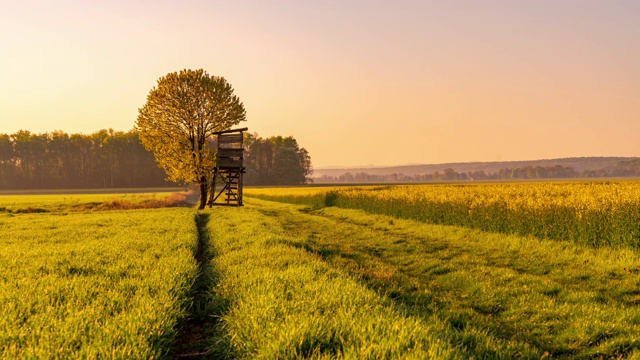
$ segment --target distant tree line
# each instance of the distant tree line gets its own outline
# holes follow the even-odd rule
[[[141,144],[136,131],[122,132],[109,129],[99,131],[89,135],[77,134],[70,135],[60,131],[50,133],[36,134],[23,130],[10,135],[0,134],[0,189],[42,189],[65,188],[114,188],[151,187],[176,185],[165,181],[164,171],[157,166],[151,153],[145,150]]]
[[[437,171],[429,174],[406,175],[397,173],[381,175],[380,174],[354,173],[348,172],[338,176],[324,175],[315,179],[316,183],[356,183],[403,182],[457,181],[492,180],[516,180],[539,179],[597,178],[612,177],[640,177],[640,160],[621,162],[606,168],[577,171],[571,168],[558,165],[545,167],[541,166],[528,166],[520,168],[506,168],[493,173],[487,173],[481,170],[472,172],[457,172],[451,168],[445,169],[441,172]]]
[[[176,186],[181,184],[166,181],[167,174],[156,164],[153,154],[145,149],[141,144],[137,130],[125,132],[108,129],[87,135],[81,134],[68,134],[61,131],[39,134],[21,130],[13,134],[0,134],[0,189],[52,189],[75,188],[126,188]],[[247,150],[245,156],[246,175],[245,185],[286,185],[301,184],[310,181],[311,167],[310,157],[306,149],[299,147],[296,140],[291,137],[272,137],[264,139],[254,135],[248,135],[245,145]]]
[[[301,148],[293,137],[287,137],[277,136],[266,138],[262,138],[255,134],[246,134],[245,143],[246,152],[244,161],[246,169],[245,179],[246,185],[294,185],[312,182],[310,177],[312,173],[311,160],[309,153],[305,148]]]

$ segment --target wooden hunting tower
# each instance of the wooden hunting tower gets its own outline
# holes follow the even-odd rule
[[[243,174],[246,172],[243,164],[244,153],[243,142],[243,132],[247,130],[246,128],[216,132],[213,134],[217,136],[217,161],[210,190],[209,207],[216,206],[243,206],[242,198],[243,184]]]

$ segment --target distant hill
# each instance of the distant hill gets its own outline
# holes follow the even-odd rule
[[[328,182],[337,182],[339,177],[348,173],[352,175],[363,174],[378,176],[381,181],[393,181],[393,179],[384,180],[388,177],[398,175],[417,178],[421,175],[449,172],[453,171],[458,174],[483,172],[489,176],[493,174],[505,174],[506,170],[536,168],[550,169],[558,166],[574,171],[576,175],[568,177],[609,176],[640,176],[640,157],[579,157],[575,158],[567,158],[521,161],[483,162],[475,162],[453,163],[375,167],[333,168],[314,169],[313,177],[316,182],[324,182],[321,180],[328,180]],[[535,178],[546,178],[542,175]],[[418,181],[410,179],[407,181]],[[341,182],[350,182],[346,180]]]

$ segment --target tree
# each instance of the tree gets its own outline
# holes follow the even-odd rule
[[[247,148],[247,153],[245,157],[246,173],[245,180],[247,184],[254,185],[293,185],[311,182],[310,176],[312,172],[310,155],[305,148],[300,148],[296,140],[290,136],[286,137],[278,136],[270,137],[265,139],[261,138],[256,134],[245,134],[245,144]]]
[[[14,155],[13,144],[9,135],[4,134],[0,134],[0,188],[8,188],[14,185],[15,180],[15,172]]]
[[[278,181],[279,184],[288,185],[293,185],[305,183],[305,176],[301,161],[297,151],[293,148],[289,147],[280,147],[274,155],[273,174]]]
[[[147,102],[139,111],[136,126],[141,140],[146,149],[153,153],[157,162],[167,173],[169,180],[177,182],[182,181],[196,183],[200,189],[200,200],[199,209],[203,209],[206,204],[208,181],[215,166],[214,150],[209,145],[213,132],[226,130],[242,121],[246,120],[246,112],[238,97],[234,95],[232,86],[222,77],[210,76],[203,69],[170,73],[158,80],[157,87],[152,88],[147,98]]]

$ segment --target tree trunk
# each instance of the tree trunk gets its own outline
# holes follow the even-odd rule
[[[199,185],[200,185],[200,200],[198,209],[200,210],[204,209],[206,204],[207,198],[207,180],[205,176],[201,177]]]

